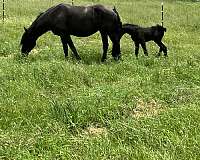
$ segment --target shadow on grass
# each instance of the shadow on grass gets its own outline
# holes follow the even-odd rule
[[[15,60],[20,63],[33,63],[38,61],[42,62],[59,61],[63,60],[70,63],[75,64],[93,65],[100,65],[104,64],[106,65],[112,63],[118,63],[122,61],[122,59],[116,61],[111,57],[109,56],[103,63],[101,60],[101,54],[96,54],[84,55],[80,54],[81,58],[81,60],[77,60],[71,53],[65,58],[63,54],[59,54],[47,53],[41,52],[40,54],[38,53],[31,53],[27,56],[20,55],[22,54],[20,53],[16,54],[13,56],[14,60]],[[5,58],[12,56],[10,55],[2,55],[2,57],[6,57]],[[1,57],[1,54],[0,56]]]

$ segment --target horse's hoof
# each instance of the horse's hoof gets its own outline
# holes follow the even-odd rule
[[[117,61],[121,58],[118,57],[114,57],[114,60]]]
[[[113,57],[115,61],[117,61],[121,59],[121,55],[120,55]]]
[[[106,59],[104,58],[102,59],[101,60],[102,63],[106,61]]]
[[[65,56],[65,60],[69,60],[69,57],[67,56]]]
[[[25,53],[23,53],[20,55],[24,58],[27,58],[29,56]]]

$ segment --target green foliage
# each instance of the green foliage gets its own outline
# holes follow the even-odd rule
[[[0,153],[0,159],[116,159],[166,159],[176,160],[184,159],[199,159],[200,155],[200,112],[199,107],[200,103],[200,74],[199,33],[200,29],[199,12],[199,3],[174,1],[165,1],[165,17],[164,25],[168,28],[163,41],[169,49],[169,58],[156,58],[157,46],[152,43],[148,43],[149,57],[145,57],[141,50],[138,59],[135,58],[133,44],[129,36],[124,36],[121,42],[122,60],[118,62],[113,62],[109,47],[108,60],[104,63],[100,63],[102,46],[99,33],[87,38],[72,37],[82,59],[79,63],[69,53],[69,57],[65,59],[59,38],[48,33],[39,39],[36,47],[27,58],[21,57],[19,44],[23,30],[23,26],[28,26],[40,12],[61,1],[38,0],[18,1],[7,1],[6,10],[6,20],[4,24],[0,24]],[[105,4],[111,8],[115,5],[121,16],[122,21],[147,26],[153,25],[160,22],[160,1],[156,0],[124,1],[117,0],[113,1],[104,0],[86,1],[73,1],[80,5],[96,3]]]

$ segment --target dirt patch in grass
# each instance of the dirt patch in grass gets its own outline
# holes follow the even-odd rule
[[[157,102],[154,100],[152,100],[148,102],[144,102],[144,101],[140,99],[140,101],[139,99],[136,105],[136,108],[133,110],[132,115],[132,116],[136,118],[147,117],[147,116],[149,117],[157,115],[165,110],[163,106],[162,106]]]
[[[14,54],[11,54],[7,55],[0,55],[0,59],[12,59],[14,56]]]
[[[105,135],[107,135],[108,132],[106,128],[91,127],[88,127],[85,132],[86,135],[95,136],[95,137]]]

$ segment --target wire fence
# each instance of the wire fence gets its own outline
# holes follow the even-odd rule
[[[27,1],[21,0],[1,0],[1,6],[2,10],[0,14],[0,18],[3,23],[5,22],[5,20],[14,15],[16,16],[19,15],[27,15],[25,14],[29,11],[32,11],[34,14],[34,10],[40,11],[45,5],[45,7],[49,7],[59,2],[55,0],[45,0],[41,1],[37,0],[25,0]],[[65,1],[65,3],[69,3],[73,5],[74,5],[75,1],[74,3],[75,0],[67,0],[69,1]],[[40,8],[39,6],[40,4]]]
[[[11,54],[15,52],[15,48],[18,48],[19,43],[23,30],[23,26],[28,27],[33,20],[42,12],[46,10],[52,6],[57,4],[60,3],[66,3],[75,5],[77,3],[78,6],[78,2],[75,3],[75,0],[63,0],[65,1],[57,0],[0,0],[0,56],[6,54]]]
[[[63,0],[65,1],[59,0],[1,0],[0,15],[0,19],[2,22],[6,22],[6,19],[8,19],[11,17],[16,16],[28,16],[32,15],[30,13],[31,11],[33,15],[37,12],[41,12],[50,7],[57,4],[62,3],[67,3],[73,5],[87,4],[100,3],[100,0]],[[120,1],[117,2],[120,3]],[[110,2],[111,4],[113,3],[111,2]]]
[[[51,7],[56,5],[60,3],[65,3],[75,5],[84,5],[101,4],[106,6],[111,9],[115,6],[120,14],[123,23],[129,22],[127,23],[142,24],[152,24],[152,22],[160,22],[160,3],[155,2],[147,3],[145,6],[144,4],[139,1],[129,0],[124,1],[118,0],[0,0],[0,55],[16,53],[16,49],[19,44],[21,37],[22,33],[24,32],[23,28],[31,25],[31,24],[38,15],[46,10]],[[51,43],[50,39],[47,43]],[[144,13],[141,9],[145,10]],[[144,5],[141,7],[140,4]]]
[[[5,15],[5,0],[3,0],[3,4],[2,7],[3,5],[2,12],[2,17],[4,23]]]
[[[90,5],[100,3],[111,7],[116,6],[116,7],[120,6],[121,3],[124,3],[117,0],[113,1],[101,0],[0,0],[1,5],[0,14],[0,24],[1,28],[4,27],[4,24],[9,25],[7,24],[11,25],[8,27],[16,26],[14,27],[19,27],[23,26],[29,22],[33,21],[35,17],[49,8],[60,3],[65,3],[73,5]],[[130,1],[132,0],[128,0],[126,1]]]

